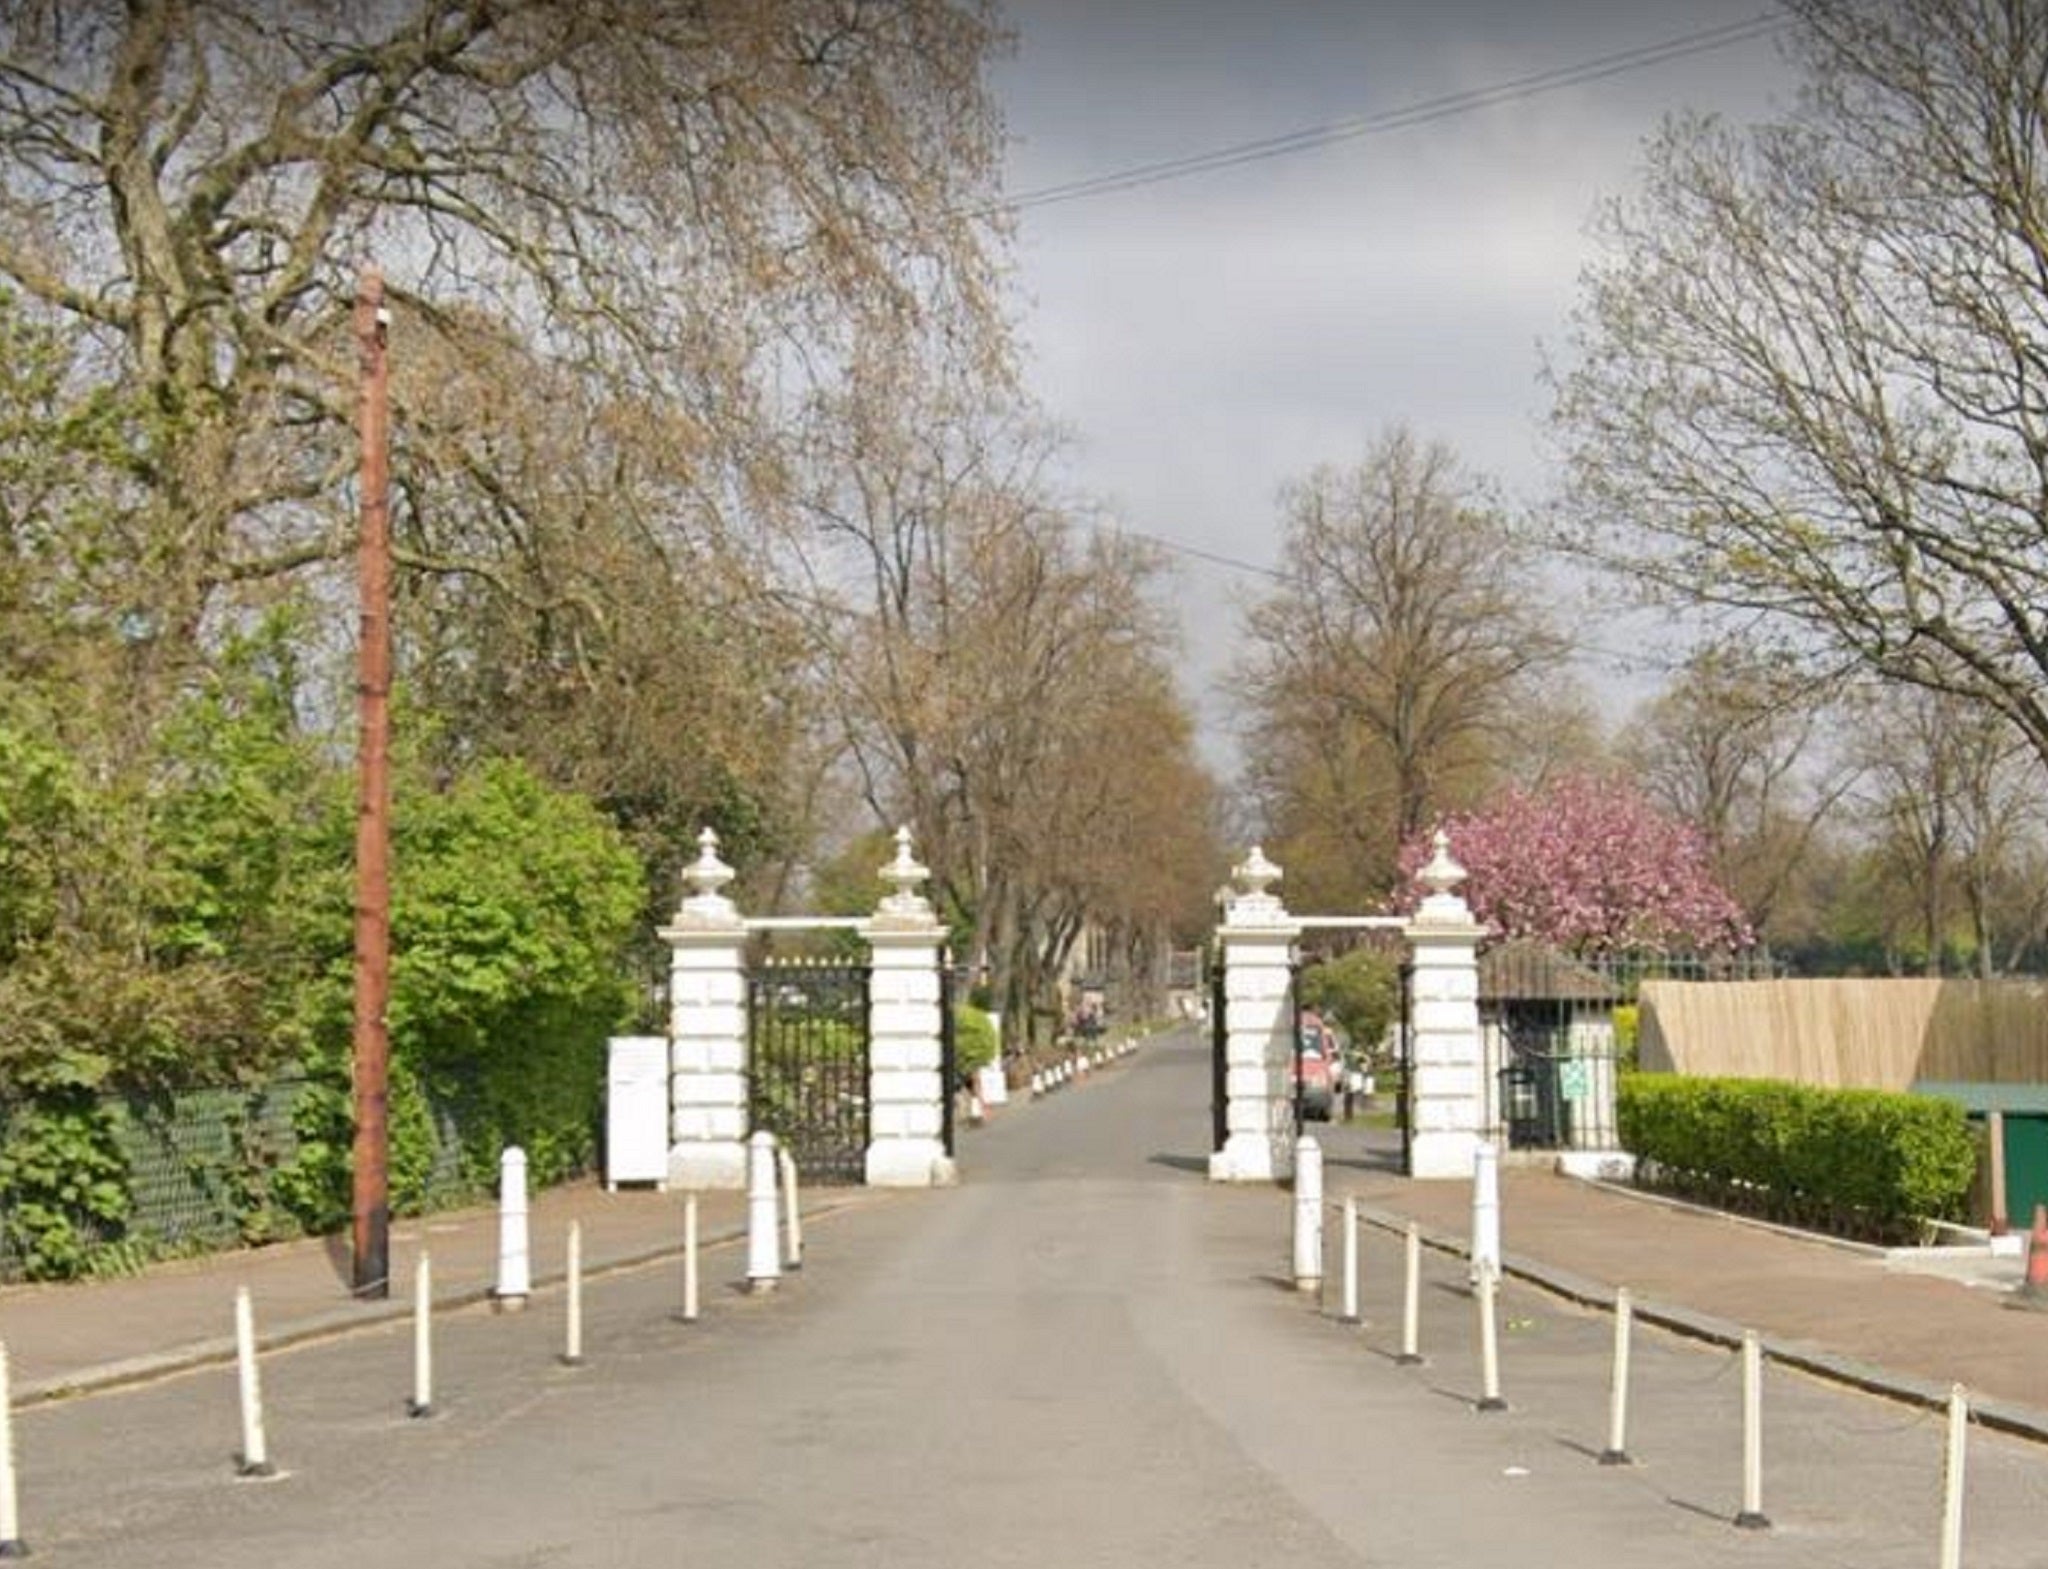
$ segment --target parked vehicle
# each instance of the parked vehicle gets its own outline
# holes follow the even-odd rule
[[[1329,1121],[1332,1115],[1340,1070],[1340,1049],[1336,1034],[1314,1013],[1306,1010],[1300,1015],[1293,1074],[1295,1092],[1303,1120]]]

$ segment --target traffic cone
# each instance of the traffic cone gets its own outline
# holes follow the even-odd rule
[[[2025,1277],[2023,1282],[2007,1300],[2007,1306],[2048,1312],[2048,1205],[2036,1204],[2029,1236]]]

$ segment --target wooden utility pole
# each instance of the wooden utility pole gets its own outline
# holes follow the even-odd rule
[[[389,1212],[387,1166],[388,1003],[390,976],[390,886],[389,694],[391,685],[390,554],[386,324],[381,273],[373,266],[364,267],[353,314],[360,370],[361,514],[359,553],[359,804],[356,843],[357,884],[354,961],[353,1098],[354,1102],[352,1284],[358,1296],[382,1298],[389,1296]]]

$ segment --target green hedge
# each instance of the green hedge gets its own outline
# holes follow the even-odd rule
[[[1960,1218],[1976,1164],[1976,1148],[1963,1110],[1952,1102],[1886,1091],[1825,1089],[1780,1081],[1639,1074],[1620,1079],[1618,1113],[1621,1142],[1640,1159],[1652,1163],[1648,1180],[1718,1202],[1756,1209],[1790,1222],[1887,1237],[1911,1237],[1923,1221]]]

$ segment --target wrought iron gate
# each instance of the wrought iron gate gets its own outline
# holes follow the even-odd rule
[[[955,1155],[955,1129],[956,1103],[962,1088],[958,1065],[957,1022],[955,1011],[955,974],[950,954],[942,954],[940,964],[941,1063],[940,1068],[942,1147],[948,1157]]]
[[[771,1131],[787,1148],[807,1183],[862,1183],[869,1140],[869,967],[863,962],[784,961],[760,966],[748,974],[748,1100],[750,1131]]]
[[[1399,984],[1397,1122],[1400,1139],[1400,1169],[1403,1175],[1413,1175],[1413,1143],[1415,1086],[1416,1082],[1414,1044],[1414,969],[1412,958],[1405,958],[1399,968]]]
[[[1219,942],[1212,951],[1210,959],[1209,994],[1212,1058],[1212,1151],[1222,1151],[1228,1139],[1226,982],[1223,947]]]

